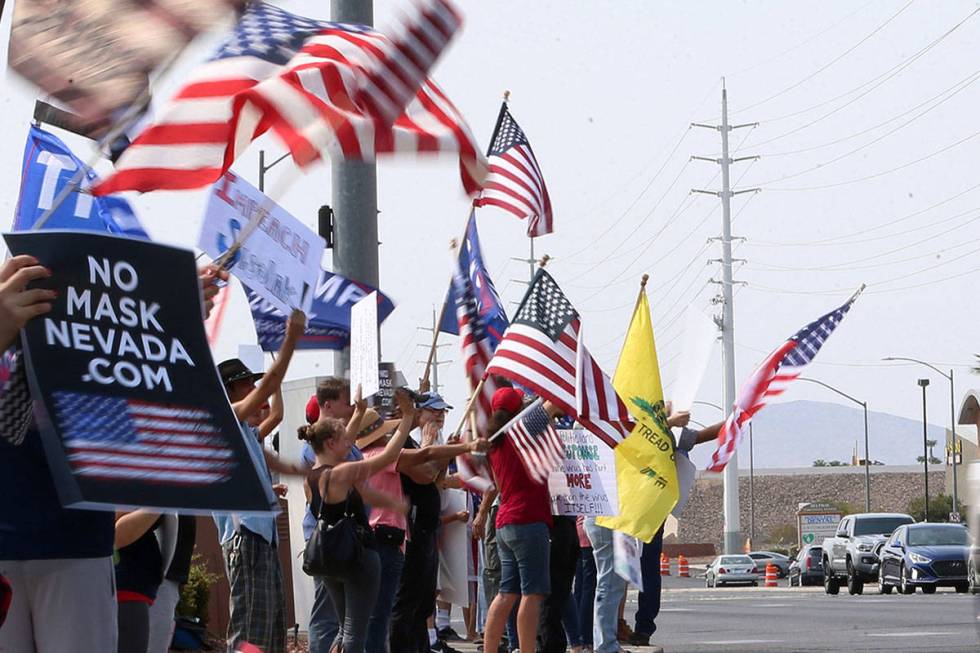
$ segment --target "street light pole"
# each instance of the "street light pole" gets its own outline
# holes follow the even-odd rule
[[[929,513],[928,459],[928,444],[927,440],[928,436],[927,412],[926,407],[926,389],[929,384],[929,379],[919,379],[917,383],[922,389],[923,413],[923,453],[925,498],[924,503],[924,517],[923,521],[928,521]]]
[[[865,512],[871,512],[870,466],[869,435],[868,405],[866,401],[862,401],[826,383],[816,379],[805,377],[798,377],[799,380],[817,384],[830,390],[862,407],[864,416],[865,474]]]
[[[937,367],[925,361],[906,357],[887,357],[882,360],[889,361],[903,361],[916,363],[928,367],[948,380],[950,385],[950,414],[951,418],[950,427],[950,434],[952,449],[951,463],[952,481],[952,512],[958,514],[959,510],[957,472],[957,444],[955,406],[955,397],[954,376],[952,368],[947,374]]]

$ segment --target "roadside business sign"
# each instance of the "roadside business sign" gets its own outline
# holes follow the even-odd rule
[[[818,544],[828,537],[833,537],[836,533],[837,527],[843,515],[839,509],[830,503],[815,502],[799,504],[797,515],[798,525],[798,544],[801,548],[806,545]]]

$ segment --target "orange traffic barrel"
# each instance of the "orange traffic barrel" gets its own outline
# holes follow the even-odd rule
[[[689,564],[687,558],[680,554],[678,557],[678,577],[690,577]]]
[[[765,587],[770,588],[778,587],[778,569],[770,560],[765,567]]]
[[[661,555],[660,572],[661,576],[670,576],[670,561],[669,557],[664,554]]]

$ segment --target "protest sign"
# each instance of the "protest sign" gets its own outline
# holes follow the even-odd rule
[[[325,270],[321,269],[311,308],[307,311],[308,319],[305,333],[297,343],[297,349],[321,349],[338,350],[348,346],[350,334],[350,308],[357,302],[376,289]],[[287,315],[282,312],[256,292],[246,286],[245,290],[248,299],[260,346],[267,352],[277,352],[284,338]],[[378,292],[378,317],[379,323],[384,321],[394,309],[394,302],[383,293]]]
[[[581,428],[556,430],[564,446],[565,457],[562,461],[560,471],[564,473],[568,488],[549,482],[549,487],[555,487],[552,493],[553,513],[560,515],[613,516],[618,514],[619,503],[614,452],[599,442],[591,432]]]
[[[678,368],[680,372],[667,397],[672,403],[674,411],[690,411],[707,369],[715,342],[718,337],[718,329],[711,319],[692,305],[686,309],[682,354]]]
[[[217,258],[231,248],[238,235],[252,221],[258,221],[258,226],[224,266],[241,281],[286,315],[296,308],[309,314],[316,285],[320,275],[322,256],[325,250],[325,240],[243,179],[229,172],[213,185],[201,231],[198,247],[213,258]]]
[[[378,326],[377,295],[373,292],[351,307],[350,368],[350,383],[353,390],[360,386],[363,399],[373,395],[380,389],[378,359]]]
[[[32,255],[53,271],[53,276],[31,285],[59,292],[50,313],[28,322],[22,333],[29,382],[48,463],[63,506],[109,510],[139,506],[190,513],[218,511],[269,512],[276,504],[267,478],[262,479],[222,387],[207,344],[202,317],[202,298],[192,251],[142,241],[86,232],[39,231],[3,235],[12,253]]]
[[[96,178],[95,172],[73,154],[66,144],[52,134],[31,125],[25,147],[21,173],[21,185],[12,229],[19,231],[31,229],[46,212],[54,207],[55,199],[76,176],[79,170],[85,170],[76,187],[48,218],[44,226],[48,229],[74,229],[119,234],[147,240],[148,235],[140,224],[128,202],[121,198],[112,196],[95,197],[86,191]]]
[[[641,561],[642,548],[643,544],[635,538],[620,531],[613,531],[614,567],[616,574],[643,592],[643,583]]]
[[[395,395],[397,375],[395,363],[389,362],[381,362],[379,365],[379,390],[374,399],[374,408],[382,415],[388,415],[392,413],[395,407]]]

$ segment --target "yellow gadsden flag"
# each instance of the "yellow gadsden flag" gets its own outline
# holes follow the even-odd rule
[[[625,403],[636,423],[632,433],[616,447],[615,454],[620,513],[617,517],[601,517],[596,520],[599,525],[624,532],[646,543],[653,539],[679,498],[674,452],[674,441],[667,423],[667,417],[644,279],[613,379],[613,386]]]

